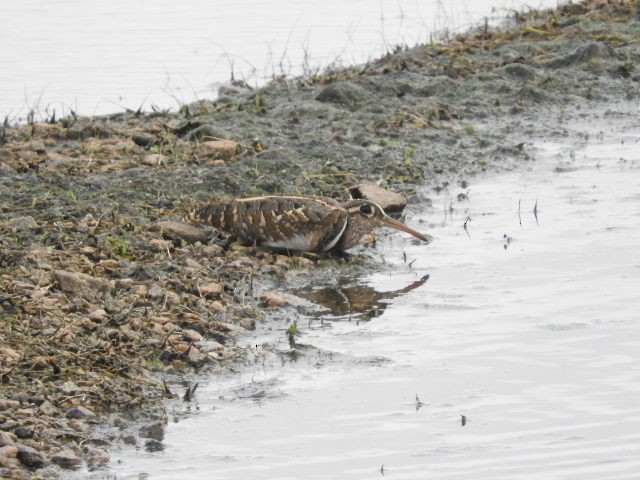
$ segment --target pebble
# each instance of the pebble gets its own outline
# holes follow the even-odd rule
[[[196,227],[176,221],[158,221],[153,225],[152,230],[161,232],[164,235],[170,238],[179,239],[183,239],[190,242],[204,241],[206,238],[205,232]]]
[[[77,467],[81,464],[81,460],[72,450],[68,449],[63,449],[51,456],[51,461],[56,464],[63,468],[69,469],[73,469]]]
[[[22,216],[9,219],[6,224],[7,228],[13,232],[13,233],[26,231],[37,228],[38,225],[34,218],[30,216]]]
[[[71,408],[66,414],[66,417],[70,419],[82,419],[90,417],[95,417],[95,413],[91,410],[85,407],[80,406]]]
[[[44,467],[48,462],[47,458],[43,454],[37,450],[31,447],[21,444],[17,444],[16,446],[18,450],[17,455],[17,459],[26,467],[33,470]]]
[[[157,300],[163,298],[164,296],[165,291],[164,290],[158,283],[154,283],[149,288],[148,293],[147,293],[149,297],[155,300]]]
[[[15,434],[8,432],[4,431],[0,431],[0,447],[1,447],[9,445],[14,445],[17,440],[17,438]]]
[[[201,295],[207,298],[216,298],[220,296],[223,290],[222,286],[218,283],[214,282],[206,282],[198,286],[198,290]]]
[[[78,272],[73,272],[62,270],[54,270],[54,276],[63,292],[74,295],[78,295],[88,300],[95,300],[96,295],[102,297],[110,293],[112,286],[109,280]]]
[[[203,142],[202,145],[208,154],[220,159],[227,160],[231,159],[234,156],[239,153],[240,147],[238,143],[234,141],[230,140],[226,140],[215,140]]]

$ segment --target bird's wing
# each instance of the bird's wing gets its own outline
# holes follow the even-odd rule
[[[335,245],[346,227],[347,217],[346,211],[334,199],[322,197],[271,196],[240,199],[224,202],[211,204],[196,214],[197,218],[222,230],[233,234],[243,241],[264,245],[269,247],[308,251],[316,251],[327,250]]]

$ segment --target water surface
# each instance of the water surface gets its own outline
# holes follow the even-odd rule
[[[179,2],[168,0],[112,0],[108,1],[62,0],[43,2],[39,0],[4,1],[0,18],[0,118],[7,116],[10,122],[21,121],[33,110],[37,117],[50,118],[55,109],[58,119],[72,111],[84,115],[120,112],[125,108],[148,111],[153,107],[175,111],[184,103],[215,96],[218,86],[233,77],[255,87],[277,75],[298,75],[323,70],[330,65],[361,63],[377,57],[398,45],[429,42],[437,31],[457,32],[484,22],[485,16],[495,23],[513,9],[556,6],[557,0],[537,0],[530,2],[519,0],[449,0],[379,0],[317,1],[275,0],[259,2],[246,0],[186,0]]]

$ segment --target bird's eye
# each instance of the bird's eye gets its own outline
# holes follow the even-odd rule
[[[371,206],[372,205],[362,205],[360,208],[360,212],[368,216],[372,215],[373,214],[373,210]]]

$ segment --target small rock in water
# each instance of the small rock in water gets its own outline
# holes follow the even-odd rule
[[[81,460],[72,450],[68,449],[63,449],[58,452],[51,457],[51,461],[56,464],[63,468],[69,469],[73,469],[79,466],[81,462]]]

